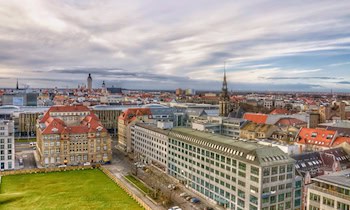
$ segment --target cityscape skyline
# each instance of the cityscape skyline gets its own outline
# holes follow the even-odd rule
[[[57,1],[48,3],[44,1],[25,2],[13,1],[1,3],[0,42],[4,49],[0,55],[0,83],[2,87],[15,87],[17,77],[21,87],[28,85],[34,88],[61,87],[73,87],[86,82],[87,75],[91,73],[93,77],[93,87],[101,87],[102,81],[106,81],[107,86],[118,86],[129,89],[175,89],[179,87],[201,90],[220,90],[225,61],[229,90],[242,91],[247,90],[286,91],[350,91],[350,77],[348,73],[350,63],[348,58],[350,53],[349,16],[350,2],[340,1],[335,4],[328,2],[320,2],[316,5],[310,2],[290,2],[256,1],[247,3],[224,1],[219,5],[213,1],[201,1],[201,8],[197,7],[198,1],[169,3],[159,2],[149,7],[148,1],[126,3],[109,1],[99,2],[88,1],[80,2]]]

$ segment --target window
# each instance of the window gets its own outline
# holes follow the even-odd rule
[[[319,203],[320,201],[320,195],[315,195],[317,194],[310,193],[310,200],[313,201],[314,201]]]
[[[328,199],[330,198],[323,197],[323,204],[331,207],[334,207],[334,200],[332,199]]]
[[[244,170],[246,170],[246,164],[241,162],[239,162],[239,169]]]
[[[255,175],[259,175],[259,168],[252,166],[251,167],[251,173]]]
[[[250,180],[258,183],[259,182],[259,178],[258,178],[254,176],[250,176]]]
[[[278,173],[278,167],[272,167],[272,173],[270,174],[274,175]]]

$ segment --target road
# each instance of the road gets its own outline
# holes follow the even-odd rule
[[[20,142],[21,143],[16,142],[15,145],[15,150],[16,162],[15,160],[16,169],[26,169],[35,168],[37,167],[33,152],[35,152],[36,151],[32,149],[34,148],[28,143],[24,143]],[[22,159],[22,163],[24,164],[20,164],[20,159]]]

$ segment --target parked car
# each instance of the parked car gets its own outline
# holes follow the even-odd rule
[[[184,192],[180,194],[180,197],[185,197],[189,195],[185,192]]]
[[[30,146],[36,146],[36,142],[30,142]]]
[[[201,201],[199,199],[194,197],[194,198],[191,199],[191,203],[199,203]]]
[[[205,207],[204,210],[215,210],[211,207]]]
[[[184,198],[188,201],[191,200],[192,197],[190,196],[188,196]]]
[[[182,210],[179,206],[175,206],[168,209],[169,210]]]
[[[59,165],[58,167],[60,168],[67,167],[67,166],[63,164],[64,165]]]

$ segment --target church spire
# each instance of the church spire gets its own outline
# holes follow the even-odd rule
[[[16,87],[17,91],[19,88],[19,83],[17,78]]]
[[[224,73],[222,89],[219,104],[219,115],[225,117],[229,115],[230,109],[231,107],[230,102],[230,98],[228,92],[227,82],[226,75],[226,63],[225,61]]]

